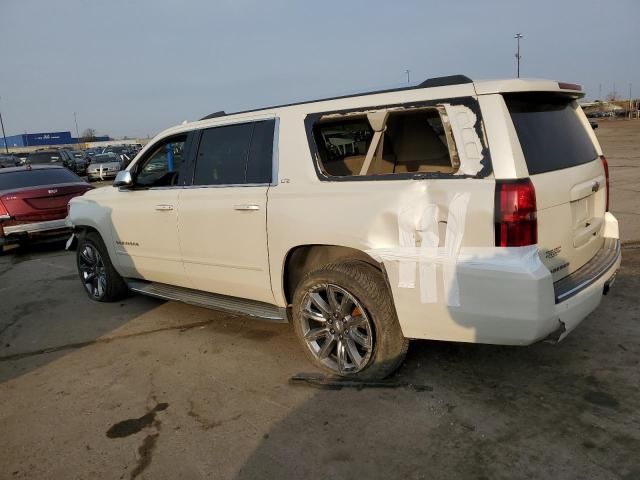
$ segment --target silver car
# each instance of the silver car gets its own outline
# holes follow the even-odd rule
[[[113,179],[122,168],[122,163],[119,157],[114,153],[95,154],[91,159],[91,162],[87,169],[87,176],[89,181]]]

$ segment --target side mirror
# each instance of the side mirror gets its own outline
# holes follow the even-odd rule
[[[130,171],[126,170],[123,170],[118,172],[114,181],[113,186],[116,187],[131,187],[133,184],[133,178]]]

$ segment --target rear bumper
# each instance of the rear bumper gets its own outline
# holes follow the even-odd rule
[[[621,263],[621,251],[619,239],[605,239],[605,245],[592,260],[571,275],[562,279],[554,284],[554,292],[556,296],[555,312],[557,318],[556,329],[560,324],[563,331],[556,341],[561,341],[587,317],[599,305],[603,295],[607,293],[612,285]],[[553,323],[551,318],[548,323]]]
[[[607,274],[616,263],[620,264],[621,250],[619,239],[607,238],[603,247],[589,262],[575,272],[554,283],[555,304],[559,304],[578,294]]]
[[[0,236],[0,246],[9,244],[18,243],[22,240],[35,238],[65,236],[71,229],[66,223],[66,218],[46,221],[25,223],[12,225],[2,226],[3,236]]]
[[[456,276],[459,303],[454,305],[448,297],[452,289],[449,283],[452,277],[441,266],[437,266],[437,274],[431,284],[423,284],[418,274],[415,288],[403,287],[400,281],[398,262],[385,260],[384,264],[401,328],[405,337],[409,338],[509,345],[529,345],[545,339],[559,341],[564,338],[598,307],[603,296],[612,284],[621,262],[620,243],[616,235],[606,238],[601,251],[589,262],[570,276],[554,284],[551,273],[541,262],[536,247],[496,248],[483,254],[482,249],[470,249],[468,259],[461,256],[450,269]],[[425,303],[424,294],[430,287],[436,290],[437,300]],[[617,222],[612,215],[608,222],[617,227]]]
[[[33,222],[2,227],[6,236],[13,235],[30,234],[53,230],[68,229],[65,219],[57,219],[59,220],[54,220],[38,222]]]

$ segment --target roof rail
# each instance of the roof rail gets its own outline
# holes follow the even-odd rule
[[[455,75],[436,77],[427,79],[419,84],[387,89],[370,91],[352,94],[290,103],[246,110],[230,113],[233,114],[242,114],[252,112],[312,103],[369,95],[402,91],[408,90],[465,84],[473,83],[473,80],[464,75],[457,74]],[[211,119],[227,115],[224,111],[219,111],[202,118],[201,120]]]
[[[220,110],[206,116],[200,119],[201,120],[205,120],[220,117],[225,116],[226,114],[224,110]]]
[[[474,83],[469,77],[459,74],[455,75],[446,76],[440,77],[436,77],[428,79],[419,84],[416,88],[427,88],[443,86],[448,86],[452,85]]]

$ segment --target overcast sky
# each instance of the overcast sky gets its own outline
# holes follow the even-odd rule
[[[629,83],[634,83],[634,96],[640,96],[640,0],[434,1],[378,1],[318,0],[312,1],[248,0],[0,0],[0,107],[8,135],[29,132],[75,130],[73,112],[77,112],[80,130],[90,127],[115,137],[152,135],[185,119],[194,120],[217,110],[231,111],[395,85],[406,81],[405,69],[410,69],[412,80],[459,73],[478,79],[515,76],[515,32],[523,32],[521,76],[557,79],[584,84],[589,99],[610,93],[616,85],[618,93],[628,98]]]

